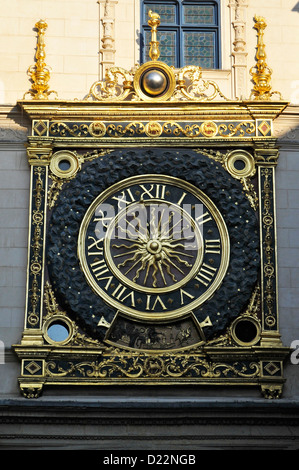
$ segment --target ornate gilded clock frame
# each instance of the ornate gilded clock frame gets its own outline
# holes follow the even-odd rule
[[[132,73],[116,67],[107,72],[106,83],[94,83],[86,100],[78,101],[49,100],[46,94],[36,99],[19,101],[19,105],[32,122],[32,132],[28,139],[27,152],[31,173],[29,218],[28,259],[25,320],[21,343],[13,346],[22,363],[19,383],[22,394],[29,399],[38,397],[45,386],[157,385],[236,386],[259,387],[265,398],[281,398],[284,382],[283,363],[290,352],[280,340],[278,302],[275,191],[275,173],[279,152],[272,126],[273,121],[287,106],[287,102],[262,99],[240,100],[227,100],[214,82],[203,81],[200,67],[187,67],[177,72],[158,61],[157,43],[155,39],[155,25],[151,24],[153,29],[152,60]],[[110,339],[115,319],[110,324],[103,315],[99,323],[107,333],[102,342],[84,330],[66,308],[60,304],[51,281],[47,242],[52,213],[64,189],[77,180],[89,163],[102,159],[113,164],[113,153],[121,149],[127,152],[171,149],[197,154],[220,166],[228,178],[238,181],[243,195],[256,215],[259,227],[259,251],[260,263],[258,279],[245,308],[235,314],[233,321],[216,337],[206,340],[204,331],[210,324],[209,316],[201,323],[194,319],[194,326],[198,334],[199,341],[168,350],[161,348],[130,348],[125,340],[119,343]],[[63,325],[68,334],[60,341],[54,341],[49,332],[52,324]],[[151,90],[151,74],[158,71],[161,90]],[[122,312],[115,312],[117,319],[122,318]],[[251,332],[248,338],[244,333],[248,327]],[[123,80],[120,85],[116,82],[119,75]]]

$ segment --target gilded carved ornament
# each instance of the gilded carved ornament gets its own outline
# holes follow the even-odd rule
[[[271,78],[273,70],[268,66],[267,62],[267,58],[264,41],[264,31],[267,26],[267,24],[264,17],[258,16],[256,14],[255,18],[255,23],[254,27],[257,31],[258,38],[256,58],[257,60],[256,66],[252,67],[250,70],[250,74],[255,84],[252,92],[250,98],[257,100],[270,100],[273,95],[278,95],[279,99],[282,99],[280,92],[272,91]]]
[[[113,67],[107,70],[104,82],[98,81],[93,84],[86,99],[101,101],[118,101],[125,100],[129,97],[134,101],[146,100],[144,101],[168,100],[172,101],[181,100],[204,102],[219,99],[229,101],[220,90],[218,84],[211,80],[204,80],[202,76],[202,68],[198,66],[186,66],[178,70],[168,66],[159,61],[160,52],[157,37],[157,29],[160,23],[160,16],[150,10],[148,23],[151,28],[152,35],[149,54],[151,61],[130,71],[117,67]],[[250,71],[254,84],[250,99],[259,100],[270,100],[275,94],[282,100],[281,93],[272,90],[271,81],[272,70],[267,64],[264,40],[264,30],[267,25],[264,18],[256,16],[254,28],[258,31],[258,39],[256,59],[257,63]],[[236,30],[236,41],[238,36]]]
[[[56,202],[58,196],[65,183],[73,179],[81,168],[81,165],[84,163],[111,153],[113,151],[109,149],[100,149],[80,155],[76,151],[62,150],[58,151],[52,155],[49,166],[50,170],[49,176],[52,181],[52,183],[49,188],[48,195],[48,206],[51,210]],[[61,162],[67,162],[68,166],[67,169],[61,169]]]
[[[126,100],[129,96],[134,101],[180,100],[201,101],[199,102],[211,101],[218,97],[224,100],[228,100],[214,81],[210,80],[204,80],[202,77],[202,71],[201,67],[195,66],[187,66],[177,71],[162,62],[158,61],[152,64],[157,67],[157,70],[150,70],[147,72],[153,76],[146,75],[146,71],[149,67],[150,62],[139,67],[134,72],[128,71],[120,67],[114,67],[109,69],[106,73],[105,82],[97,81],[92,85],[88,94],[85,100],[108,101],[121,101]],[[148,85],[150,79],[155,79],[154,74],[157,73],[157,81],[161,79],[161,93],[155,94]],[[143,83],[139,80],[145,79]]]
[[[97,81],[93,83],[85,100],[106,101],[123,101],[129,99],[133,101],[185,101],[207,102],[217,99],[228,101],[215,82],[211,80],[204,80],[202,76],[202,68],[198,66],[186,66],[178,70],[159,61],[160,52],[157,37],[157,29],[160,24],[160,16],[150,10],[148,23],[151,28],[150,55],[150,61],[129,71],[121,67],[112,67],[106,70],[104,81]],[[250,98],[256,100],[270,100],[274,94],[282,100],[280,92],[272,91],[271,81],[272,69],[268,66],[264,40],[264,31],[267,25],[263,17],[255,16],[255,23],[254,27],[257,31],[258,38],[256,58],[257,62],[250,70],[254,86]],[[28,74],[33,82],[32,88],[24,96],[30,95],[34,100],[48,100],[50,95],[57,92],[49,89],[50,68],[45,61],[45,47],[44,36],[48,25],[43,19],[35,24],[38,31],[36,59],[36,63],[28,68]]]
[[[150,10],[148,23],[151,28],[151,37],[149,54],[151,61],[139,66],[132,71],[128,71],[119,67],[113,67],[107,70],[104,82],[100,81],[95,82],[91,87],[86,99],[101,101],[121,101],[126,100],[130,95],[130,99],[134,101],[155,101],[178,100],[203,101],[211,101],[217,97],[226,100],[227,99],[214,81],[208,80],[203,80],[201,67],[197,66],[187,66],[177,71],[159,60],[160,52],[157,37],[157,29],[160,24],[160,16]]]
[[[47,333],[47,331],[53,322],[61,321],[67,325],[69,333],[67,338],[65,339],[64,344],[81,345],[99,345],[99,341],[92,339],[83,334],[78,331],[78,327],[74,322],[69,319],[66,312],[60,309],[53,291],[51,284],[47,281],[45,284],[44,295],[44,301],[46,309],[46,314],[44,320],[43,330],[46,341],[53,344],[50,337]]]
[[[152,36],[150,44],[150,48],[149,55],[152,60],[158,60],[160,55],[159,44],[157,40],[157,29],[160,24],[160,16],[156,13],[152,12],[152,10],[149,10],[149,15],[150,19],[148,22],[149,25],[152,29]]]
[[[28,94],[35,100],[42,100],[49,99],[49,95],[53,93],[57,95],[57,92],[49,89],[48,83],[50,79],[50,73],[51,69],[45,62],[46,53],[45,52],[45,45],[44,38],[45,32],[48,26],[44,20],[39,20],[35,25],[38,32],[37,45],[37,51],[35,56],[36,62],[35,64],[30,66],[27,72],[33,82],[32,89],[27,92],[24,96],[24,99]]]

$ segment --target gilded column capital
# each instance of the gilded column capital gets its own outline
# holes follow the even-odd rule
[[[27,146],[27,153],[28,163],[31,165],[47,166],[49,165],[53,150],[50,142],[36,141],[34,142],[33,142]]]
[[[279,154],[279,149],[277,148],[268,148],[262,147],[260,148],[255,148],[254,153],[255,161],[257,166],[276,166],[278,162]]]

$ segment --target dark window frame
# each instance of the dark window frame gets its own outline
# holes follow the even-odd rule
[[[160,36],[164,32],[172,31],[176,33],[175,48],[175,63],[171,64],[178,68],[182,67],[186,65],[190,65],[190,63],[186,63],[184,53],[184,34],[190,32],[211,32],[214,37],[214,59],[213,66],[209,69],[219,69],[221,66],[221,57],[220,36],[221,32],[220,27],[220,0],[163,0],[159,1],[155,0],[142,0],[141,5],[141,23],[140,60],[142,64],[148,60],[146,56],[146,45],[145,36],[146,32],[150,32],[150,28],[148,25],[148,18],[146,15],[146,7],[153,5],[152,10],[155,11],[154,6],[158,3],[161,5],[171,5],[175,6],[176,23],[163,23],[162,20],[158,30],[158,41]],[[193,4],[201,4],[205,6],[213,6],[214,10],[214,23],[212,24],[200,23],[202,24],[186,23],[183,22],[183,9],[185,5],[191,5]]]

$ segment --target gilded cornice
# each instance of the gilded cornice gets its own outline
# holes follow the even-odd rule
[[[126,120],[148,120],[149,116],[151,120],[164,119],[162,120],[177,119],[185,120],[218,119],[228,120],[235,119],[276,119],[284,110],[288,106],[288,102],[284,101],[261,102],[257,101],[232,101],[226,102],[220,101],[209,103],[197,103],[186,101],[177,101],[153,103],[154,102],[133,102],[129,101],[119,102],[72,101],[60,101],[62,100],[48,101],[21,100],[17,103],[31,120],[44,119],[53,120],[67,119],[72,120],[111,120],[115,119]]]

